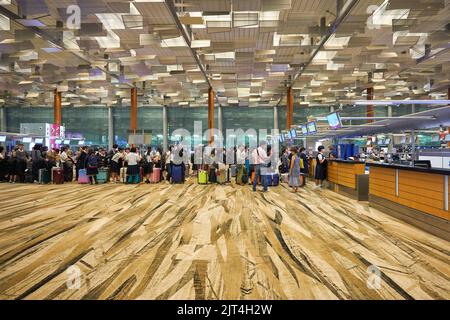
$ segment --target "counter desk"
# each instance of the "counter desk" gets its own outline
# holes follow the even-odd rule
[[[450,241],[450,224],[449,201],[450,191],[449,180],[450,170],[442,169],[429,169],[398,165],[392,165],[376,163],[367,163],[370,169],[369,190],[369,198],[370,206],[374,207],[427,231],[440,237]]]
[[[328,160],[327,169],[327,179],[329,182],[329,188],[336,192],[342,193],[357,200],[364,201],[368,200],[368,186],[369,176],[365,174],[365,163],[360,161],[342,160],[337,159],[335,160]]]

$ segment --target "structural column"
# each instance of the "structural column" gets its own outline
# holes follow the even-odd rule
[[[137,89],[138,88],[135,87],[131,88],[131,101],[130,120],[130,131],[134,133],[136,132],[137,128]]]
[[[163,151],[166,152],[167,152],[168,148],[168,125],[167,108],[164,104],[162,111],[163,131]]]
[[[7,132],[6,120],[5,107],[0,107],[0,132]]]
[[[286,107],[287,111],[286,120],[286,130],[290,130],[291,127],[293,123],[293,94],[292,89],[290,86],[287,91],[287,100]]]
[[[374,114],[373,105],[367,105],[367,117],[374,117]],[[373,87],[369,87],[368,89],[367,87],[367,100],[373,100]],[[368,122],[373,122],[373,119],[369,119]]]
[[[278,107],[276,106],[274,106],[274,122],[273,126],[274,130],[279,130],[278,121]]]
[[[62,97],[61,92],[58,92],[56,88],[54,91],[54,124],[61,125],[62,120]]]
[[[109,106],[108,109],[108,148],[109,146],[108,150],[111,150],[113,146],[114,142],[114,137],[113,118],[113,111],[111,106]]]
[[[212,130],[213,128],[214,130],[214,92],[212,88],[210,87],[208,91],[208,129],[210,129],[209,143],[213,142],[214,140],[214,136]]]
[[[222,134],[223,136],[224,134],[223,129],[223,125],[222,108],[220,104],[218,106],[218,129]]]
[[[447,99],[450,100],[450,86],[448,89],[447,95]],[[447,144],[447,148],[448,146],[450,149],[450,140]],[[447,130],[448,133],[450,133],[450,127],[448,127]]]

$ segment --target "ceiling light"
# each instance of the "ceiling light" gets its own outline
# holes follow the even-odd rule
[[[210,47],[211,43],[211,40],[192,40],[191,43],[191,48],[203,48]]]
[[[182,36],[178,36],[180,37],[165,39],[161,41],[161,47],[187,47],[187,43],[186,42]]]

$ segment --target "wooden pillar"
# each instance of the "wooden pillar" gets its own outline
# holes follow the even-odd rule
[[[54,124],[62,125],[61,124],[62,120],[62,97],[61,92],[58,92],[56,88],[54,91]]]
[[[134,132],[135,133],[137,129],[137,88],[135,87],[134,86],[131,90],[131,101],[130,120],[130,131]]]
[[[450,99],[450,87],[448,87],[447,98],[449,101]],[[450,148],[450,141],[448,142],[447,143],[447,147]],[[448,126],[447,131],[450,135],[450,127],[449,128]],[[450,105],[449,106],[450,108]]]
[[[367,105],[367,117],[374,117],[374,112],[373,105]],[[369,87],[368,89],[367,87],[367,100],[373,100],[373,87]],[[368,122],[369,123],[373,122],[374,121],[373,119],[369,119]]]
[[[208,129],[213,130],[211,129],[214,129],[214,92],[212,88],[209,88],[208,93]],[[214,136],[212,131],[211,132],[209,138],[209,143],[212,143],[214,140]]]
[[[287,95],[286,110],[287,113],[286,118],[286,130],[288,130],[289,131],[293,123],[293,102],[294,102],[292,89],[290,86],[287,91]]]

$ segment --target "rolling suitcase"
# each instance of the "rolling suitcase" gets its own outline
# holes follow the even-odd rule
[[[236,177],[237,175],[237,166],[235,165],[231,165],[230,168],[231,173],[231,177]]]
[[[64,172],[62,168],[56,167],[57,168],[52,168],[51,179],[52,177],[52,182],[55,184],[63,184],[64,182]]]
[[[198,183],[201,184],[208,184],[209,176],[207,171],[203,170],[199,170],[198,173]]]
[[[78,183],[83,184],[89,184],[90,182],[88,175],[87,177],[87,173],[86,169],[80,169],[79,172],[78,179]]]
[[[126,183],[127,173],[126,175],[127,169],[126,167],[122,167],[120,170],[120,175],[119,179],[121,183]]]
[[[280,179],[282,183],[288,183],[289,179],[289,174],[287,173],[282,173]]]
[[[159,183],[161,180],[161,168],[153,168],[152,174],[151,174],[150,178],[150,182],[153,183]]]
[[[183,183],[182,165],[174,165],[172,166],[171,177],[171,183]]]
[[[215,183],[217,182],[216,169],[214,168],[210,168],[209,171],[208,177],[208,181],[211,183]]]
[[[107,168],[100,168],[98,169],[98,173],[96,176],[97,183],[102,184],[109,182],[109,169]]]
[[[279,184],[279,174],[277,173],[270,173],[265,176],[265,177],[267,180],[268,187],[269,186],[278,186]]]
[[[216,176],[217,182],[217,183],[221,184],[225,184],[227,181],[227,171],[229,170],[224,169],[226,170],[217,170]]]
[[[42,184],[47,184],[51,182],[51,174],[49,170],[47,169],[40,169],[38,175],[39,183]]]

